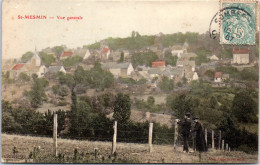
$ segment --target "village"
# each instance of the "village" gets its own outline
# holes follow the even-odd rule
[[[25,59],[15,59],[3,60],[2,65],[2,73],[8,77],[12,82],[7,83],[3,82],[3,87],[2,94],[4,98],[17,104],[27,102],[24,93],[21,89],[25,90],[30,88],[28,85],[33,81],[29,78],[25,79],[24,77],[31,77],[34,73],[40,78],[44,78],[48,80],[50,87],[59,83],[57,74],[61,72],[66,75],[69,74],[73,75],[77,68],[81,67],[85,70],[91,70],[96,62],[100,63],[102,69],[111,73],[115,79],[114,85],[101,91],[84,85],[76,86],[76,90],[77,94],[92,97],[98,95],[98,93],[111,92],[113,93],[122,92],[130,94],[132,101],[145,100],[150,96],[153,97],[156,104],[164,104],[167,96],[171,91],[189,91],[191,82],[202,80],[210,83],[212,88],[217,88],[221,87],[226,88],[232,87],[247,88],[246,82],[238,78],[230,76],[230,72],[219,68],[231,67],[241,71],[245,68],[253,67],[258,65],[258,60],[252,57],[253,55],[249,48],[238,48],[234,47],[232,50],[232,58],[222,58],[220,54],[206,54],[205,62],[196,65],[197,54],[189,51],[189,43],[180,44],[164,47],[161,42],[163,34],[157,34],[154,40],[154,45],[135,50],[121,49],[112,50],[109,45],[105,40],[101,41],[98,48],[92,49],[86,47],[74,49],[68,49],[65,45],[56,47],[59,51],[54,48],[46,48],[40,51],[35,48],[35,52],[29,52],[29,56]],[[70,98],[69,94],[66,95],[67,99],[61,104],[53,101],[55,93],[51,88],[47,88],[46,92],[48,96],[47,103],[43,103],[48,107],[38,107],[38,111],[45,112],[49,109],[58,109],[54,107],[61,106],[64,110],[69,110]],[[172,119],[172,111],[163,107],[155,112],[154,119],[170,126]],[[143,118],[138,116],[150,116],[150,112],[140,112],[138,106],[132,106],[132,119]],[[145,63],[135,62],[137,56],[141,54],[156,56]],[[165,115],[166,120],[161,120],[161,115]],[[46,66],[47,57],[51,59]],[[66,61],[73,62],[67,65]],[[259,85],[253,85],[256,89]]]
[[[221,137],[229,146],[228,150],[241,151],[254,154],[257,149],[256,140],[258,133],[258,56],[259,50],[253,46],[231,46],[221,47],[217,41],[205,39],[205,34],[189,33],[184,34],[180,33],[165,35],[161,33],[153,36],[142,36],[137,32],[132,32],[132,36],[125,38],[110,38],[79,48],[69,48],[65,45],[50,47],[40,50],[36,46],[34,51],[22,54],[20,59],[2,59],[2,81],[3,133],[14,133],[23,135],[42,136],[51,137],[54,124],[53,117],[58,115],[57,128],[58,138],[81,139],[93,141],[111,141],[114,131],[115,117],[119,120],[117,140],[121,142],[138,143],[147,143],[148,129],[150,139],[150,125],[154,124],[153,140],[148,140],[154,144],[172,144],[182,146],[182,140],[176,132],[176,119],[182,119],[186,112],[190,112],[192,117],[198,116],[206,131],[213,139],[208,141],[208,147],[214,149],[215,145],[220,151]],[[233,132],[237,135],[233,139]],[[242,141],[249,138],[249,142]]]

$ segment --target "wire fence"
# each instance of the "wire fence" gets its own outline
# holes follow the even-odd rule
[[[151,148],[152,144],[169,145],[173,145],[178,147],[182,147],[184,143],[183,137],[180,132],[177,122],[174,123],[171,132],[164,132],[159,129],[156,126],[151,129],[151,123],[149,126],[148,123],[144,127],[140,127],[143,129],[132,129],[136,127],[127,127],[130,125],[125,123],[123,124],[121,123],[115,126],[116,121],[107,123],[105,122],[91,124],[91,128],[83,127],[79,124],[77,130],[80,135],[78,136],[63,136],[60,134],[55,135],[53,132],[58,130],[58,127],[64,127],[62,126],[57,126],[58,120],[56,124],[53,122],[48,125],[44,124],[39,124],[33,125],[25,123],[20,125],[22,127],[26,127],[26,130],[31,131],[35,131],[35,128],[43,128],[48,129],[54,131],[49,133],[49,135],[44,135],[40,134],[40,135],[36,132],[32,134],[26,134],[27,136],[40,137],[44,137],[48,138],[53,137],[55,143],[61,139],[71,139],[71,138],[79,140],[103,141],[108,142],[112,142],[112,146],[111,150],[114,151],[117,142],[132,143],[144,143],[148,144]],[[204,129],[203,132],[205,136],[206,146],[213,149],[230,150],[230,148],[225,148],[225,144],[223,144],[223,139],[219,130]],[[194,149],[195,144],[195,136],[191,133],[188,139],[188,143],[189,147]],[[109,127],[103,128],[103,126],[108,124],[112,124]],[[106,132],[106,134],[94,134],[97,132],[102,132],[102,133]],[[52,146],[57,150],[57,144]],[[70,120],[76,122],[79,120]],[[7,128],[12,126],[4,126]]]

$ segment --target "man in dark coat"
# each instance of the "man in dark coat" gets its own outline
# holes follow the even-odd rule
[[[192,133],[195,133],[195,145],[196,151],[202,152],[206,152],[207,150],[206,141],[205,143],[205,138],[201,123],[198,122],[198,117],[195,117],[194,120],[195,123],[193,128],[192,129]]]
[[[188,140],[191,130],[191,123],[190,114],[191,113],[187,112],[184,117],[184,120],[180,121],[178,121],[178,123],[181,127],[182,129],[181,133],[183,138],[184,145],[183,146],[183,151],[188,152],[188,148],[189,148],[188,144]]]

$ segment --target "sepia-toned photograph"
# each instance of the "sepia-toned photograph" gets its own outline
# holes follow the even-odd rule
[[[124,164],[180,164],[184,163],[195,164],[259,164],[258,155],[259,123],[259,1],[253,0],[135,0],[131,1],[125,0],[2,0],[1,98],[1,163],[8,164],[113,164],[117,163]]]

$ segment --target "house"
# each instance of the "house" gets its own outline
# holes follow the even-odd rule
[[[180,45],[175,45],[171,47],[171,52],[173,56],[177,56],[179,59],[181,56],[181,54],[186,53],[187,53],[187,49]]]
[[[47,69],[46,68],[44,65],[36,66],[26,64],[22,63],[18,64],[16,64],[10,71],[10,78],[17,79],[20,73],[24,72],[25,73],[30,76],[33,74],[37,74],[39,78],[40,77],[43,77]]]
[[[33,74],[38,74],[36,75],[40,78],[43,77],[47,70],[47,68],[43,65],[38,66],[30,65],[25,65],[24,68],[25,66],[26,70],[25,72],[30,76]]]
[[[83,58],[83,60],[85,60],[90,57],[91,53],[90,53],[89,49],[87,49],[85,54]]]
[[[233,58],[232,63],[235,64],[249,64],[249,49],[233,49]]]
[[[22,63],[18,63],[20,64],[16,64],[11,68],[10,73],[10,78],[14,79],[18,78],[18,77],[21,72],[25,72],[26,70],[24,66],[26,64]]]
[[[195,72],[195,61],[189,61],[177,60],[176,66],[183,67],[187,66],[191,66],[193,72],[194,70]]]
[[[220,59],[215,55],[211,55],[213,56],[206,57],[212,61],[218,61]]]
[[[215,82],[219,83],[222,82],[222,72],[215,72],[214,81]]]
[[[163,70],[162,68],[150,68],[148,71],[148,73],[150,77],[151,78],[158,77],[162,74]]]
[[[185,71],[183,67],[167,67],[162,73],[162,75],[166,76],[171,79],[175,79],[174,80],[175,83],[180,82],[185,74]]]
[[[195,80],[199,80],[197,79],[199,78],[197,72],[189,72],[185,73],[185,78],[186,78],[188,82]]]
[[[223,74],[222,76],[222,80],[225,80],[223,81],[230,79],[230,78],[229,74]]]
[[[16,64],[11,68],[10,73],[10,78],[17,79],[20,73],[24,72],[25,73],[30,76],[33,74],[37,74],[39,78],[40,77],[43,77],[46,71],[46,67],[43,65],[41,65],[41,58],[39,56],[37,51],[35,49],[35,52],[31,59],[28,62],[24,63],[20,63]]]
[[[65,51],[61,54],[60,59],[62,59],[60,60],[65,59],[72,56],[73,54],[73,52],[69,51]]]
[[[152,67],[155,68],[161,68],[165,67],[165,61],[155,61],[153,62],[152,63]]]
[[[101,58],[104,59],[108,59],[110,54],[111,53],[109,48],[108,47],[104,47],[101,51]]]
[[[49,66],[47,70],[47,73],[55,73],[55,74],[59,72],[67,73],[66,72],[66,71],[64,67],[62,66]]]
[[[134,69],[131,63],[119,63],[113,62],[109,62],[107,63],[102,63],[101,68],[102,66],[102,69],[109,71],[116,77],[126,77],[131,75],[131,74],[134,70]]]
[[[83,60],[85,60],[90,57],[91,53],[89,49],[85,48],[78,48],[72,52],[75,52],[72,54],[77,55],[83,58]]]

